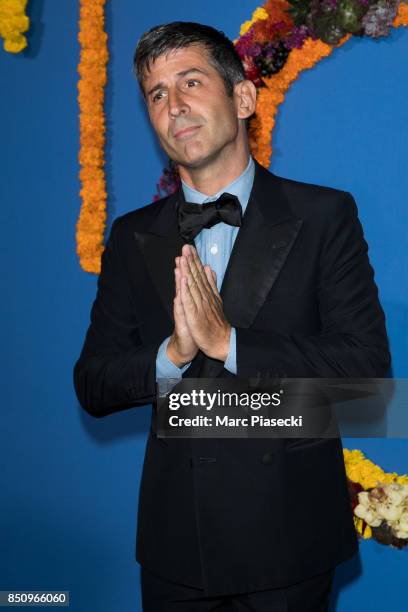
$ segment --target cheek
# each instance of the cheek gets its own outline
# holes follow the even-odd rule
[[[235,112],[231,107],[232,106],[227,105],[221,108],[215,108],[213,111],[213,118],[216,125],[216,128],[221,130],[225,133],[226,132],[233,132],[237,128],[238,122]]]
[[[165,138],[167,137],[167,126],[163,118],[157,120],[154,126],[154,127],[156,131],[160,136],[160,137]]]
[[[166,118],[165,113],[157,109],[154,113],[149,114],[150,121],[153,128],[156,133],[161,136],[167,136],[168,127],[168,123]]]
[[[228,140],[235,138],[238,132],[238,125],[236,121],[233,117],[226,115],[225,114],[222,120],[218,119],[218,123],[215,130],[215,136],[218,140],[223,141]]]

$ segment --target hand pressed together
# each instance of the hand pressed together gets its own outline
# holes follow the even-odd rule
[[[197,353],[199,349],[208,356],[221,361],[225,361],[228,355],[231,327],[224,314],[222,299],[217,289],[215,272],[208,265],[203,266],[195,248],[190,245],[184,245],[181,256],[176,258],[175,278],[176,284],[176,294],[174,300],[174,310],[175,328],[167,348],[168,357],[179,367],[192,360]]]

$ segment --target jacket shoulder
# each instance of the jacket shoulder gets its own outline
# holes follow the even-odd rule
[[[113,223],[117,229],[121,228],[125,230],[136,230],[142,232],[147,231],[152,223],[173,196],[170,195],[119,216],[115,219]]]
[[[277,177],[281,183],[282,189],[293,211],[303,217],[310,215],[314,217],[319,216],[327,217],[339,213],[342,209],[349,213],[357,211],[355,200],[352,194],[345,190],[324,185],[304,182],[284,177]]]

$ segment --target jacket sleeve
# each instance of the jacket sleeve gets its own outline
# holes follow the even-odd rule
[[[311,335],[298,333],[284,334],[274,331],[237,328],[237,359],[238,375],[244,377],[269,374],[287,377],[385,377],[390,364],[390,359],[384,314],[378,299],[378,292],[374,279],[374,274],[367,255],[368,249],[358,217],[356,204],[351,194],[343,192],[343,197],[339,199],[327,223],[321,249],[318,290],[318,300],[321,323],[321,334]]]
[[[99,417],[133,407],[151,403],[154,399],[156,391],[156,357],[161,341],[150,345],[143,345],[139,332],[140,322],[136,303],[131,294],[126,269],[120,257],[118,231],[120,218],[113,223],[102,258],[101,271],[98,281],[97,295],[91,310],[91,321],[80,356],[74,367],[74,387],[81,406],[92,416]]]

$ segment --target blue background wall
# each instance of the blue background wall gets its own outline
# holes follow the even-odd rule
[[[77,38],[78,1],[30,0],[30,51],[15,57],[0,51],[2,146],[0,150],[2,237],[2,383],[3,393],[0,447],[1,533],[0,589],[70,589],[72,610],[140,611],[139,569],[134,559],[137,497],[150,408],[130,410],[97,421],[80,409],[72,388],[72,367],[80,351],[98,279],[80,269],[75,250],[75,226],[79,212],[77,72],[79,53]],[[289,93],[275,128],[273,172],[287,177],[347,189],[356,196],[385,310],[392,347],[394,376],[408,376],[407,348],[408,308],[406,235],[408,175],[406,171],[407,149],[406,100],[408,96],[408,31],[401,28],[384,41],[354,40],[302,76]],[[136,39],[155,23],[179,19],[209,22],[235,39],[243,22],[258,4],[255,0],[209,0],[194,2],[162,0],[143,6],[131,0],[117,0],[106,5],[111,57],[107,95],[108,136],[107,169],[110,219],[150,201],[164,161],[151,134],[130,68]],[[362,542],[360,557],[342,566],[336,576],[337,612],[356,612],[362,604],[374,611],[402,608],[401,596],[406,586],[407,551],[395,551],[370,542]],[[347,448],[359,447],[386,470],[408,471],[407,440],[344,440]]]

